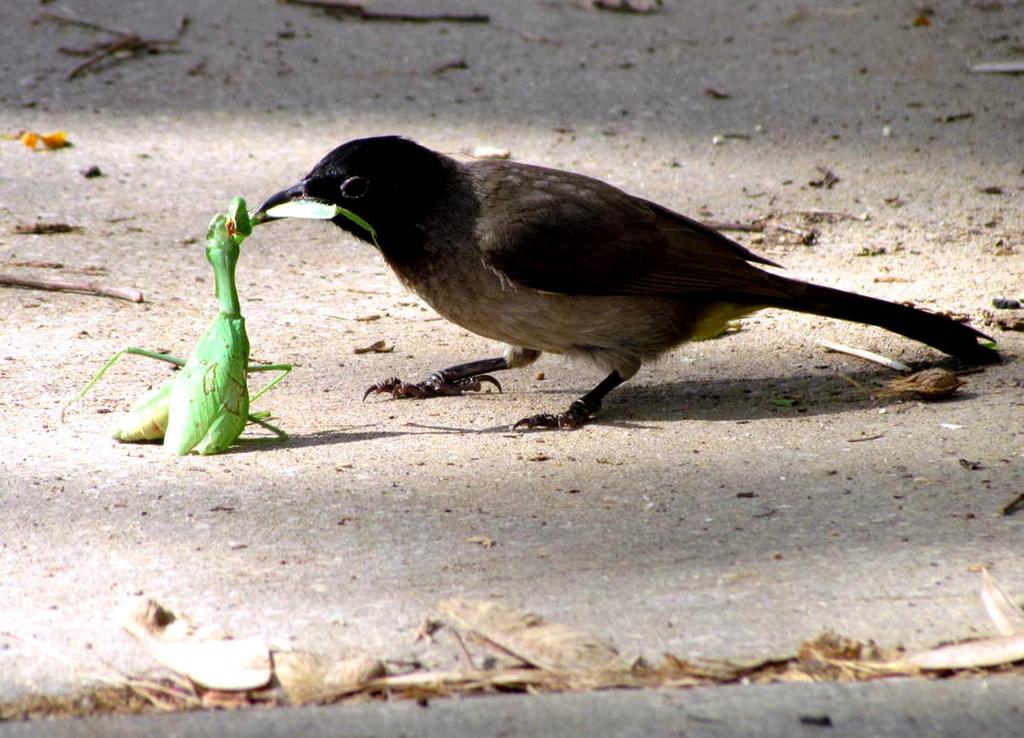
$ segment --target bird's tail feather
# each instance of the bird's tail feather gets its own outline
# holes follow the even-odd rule
[[[929,345],[943,352],[968,362],[977,364],[998,362],[1000,357],[991,338],[971,327],[945,316],[896,303],[790,279],[778,278],[784,281],[784,296],[772,296],[771,306],[877,326]],[[979,339],[990,344],[980,343]]]

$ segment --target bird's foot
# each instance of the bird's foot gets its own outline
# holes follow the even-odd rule
[[[500,393],[502,389],[500,383],[492,376],[484,374],[453,379],[449,379],[443,371],[433,373],[424,381],[417,383],[407,383],[394,376],[376,383],[365,391],[363,401],[372,394],[389,394],[396,399],[414,398],[419,399],[443,396],[456,396],[468,391],[482,391],[484,383],[491,383]]]
[[[513,425],[512,430],[523,428],[566,429],[574,429],[582,426],[599,407],[591,407],[579,398],[573,402],[566,411],[558,414],[545,413],[529,416],[520,420]]]

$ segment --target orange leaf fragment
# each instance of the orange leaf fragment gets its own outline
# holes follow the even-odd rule
[[[67,132],[63,130],[59,130],[48,134],[42,134],[32,131],[23,131],[13,137],[32,150],[37,150],[41,144],[46,149],[58,149],[72,145],[68,140]]]
[[[59,130],[52,133],[43,135],[41,138],[44,145],[49,149],[56,149],[65,147],[70,145],[68,139],[66,130]]]

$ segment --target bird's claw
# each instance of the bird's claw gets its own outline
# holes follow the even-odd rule
[[[482,391],[484,383],[491,383],[500,394],[502,388],[499,382],[491,375],[478,375],[450,380],[441,371],[431,375],[425,381],[417,383],[407,383],[394,376],[374,384],[364,392],[363,402],[372,394],[389,394],[396,399],[404,399],[408,398],[419,399],[442,396],[455,396],[467,391]]]
[[[496,388],[498,393],[502,393],[502,388],[497,379],[489,375],[477,375],[459,380],[455,383],[461,388],[461,391],[482,391],[482,383],[486,382],[491,384]]]
[[[566,411],[558,414],[545,413],[529,416],[518,421],[512,426],[512,430],[517,430],[521,428],[574,429],[583,425],[589,417],[592,411],[582,400],[575,400]]]
[[[562,427],[560,421],[560,415],[556,415],[549,413],[542,413],[523,418],[516,422],[512,427],[513,431],[523,428],[531,429],[536,428],[554,429]]]
[[[411,386],[403,382],[397,377],[390,377],[390,378],[379,381],[367,388],[362,398],[363,402],[372,394],[378,394],[389,393],[393,394],[401,388]]]

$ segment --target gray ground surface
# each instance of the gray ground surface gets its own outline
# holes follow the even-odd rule
[[[734,736],[801,738],[808,736],[844,736],[958,738],[983,735],[990,738],[1020,736],[1019,678],[934,682],[906,680],[855,684],[806,684],[710,688],[682,691],[641,691],[435,701],[425,708],[410,702],[393,705],[366,705],[237,713],[191,713],[130,719],[101,719],[0,725],[3,738],[26,738],[43,734],[50,738],[155,735],[178,738],[205,736],[302,736],[306,738],[333,736],[418,736],[434,738],[453,736],[501,736],[505,738],[536,736],[597,735],[619,738],[724,738]]]
[[[327,19],[311,9],[273,3],[64,0],[46,4],[15,0],[0,7],[0,129],[68,129],[75,148],[43,154],[0,141],[0,271],[22,275],[55,276],[17,262],[61,262],[60,276],[139,287],[148,297],[144,305],[70,294],[0,289],[0,403],[6,427],[0,439],[0,629],[22,639],[0,638],[0,697],[74,687],[95,659],[135,672],[152,663],[118,628],[112,613],[129,594],[146,593],[238,634],[265,633],[275,644],[335,653],[363,650],[450,666],[456,654],[412,643],[413,630],[439,599],[452,596],[495,598],[591,629],[632,653],[722,657],[783,654],[825,629],[913,648],[987,632],[970,566],[988,562],[1010,591],[1024,592],[1023,516],[1001,517],[1000,509],[1024,489],[1021,335],[992,329],[1009,361],[974,376],[957,400],[932,404],[879,400],[842,377],[875,387],[890,371],[816,347],[819,336],[870,348],[909,362],[944,362],[932,350],[877,330],[773,311],[751,318],[740,334],[678,350],[610,396],[597,422],[578,432],[509,434],[507,424],[529,413],[558,409],[600,377],[553,357],[502,378],[506,393],[419,402],[358,401],[366,385],[394,373],[412,380],[454,362],[496,354],[492,343],[439,320],[393,277],[375,253],[320,223],[278,223],[257,232],[245,245],[238,280],[255,358],[296,363],[296,371],[262,403],[293,436],[287,445],[244,444],[219,458],[170,458],[159,447],[119,445],[107,438],[111,415],[168,372],[143,358],[127,360],[60,424],[59,407],[111,353],[128,344],[186,353],[215,310],[201,239],[209,217],[238,193],[255,202],[296,179],[332,146],[351,137],[398,132],[454,154],[482,143],[508,147],[517,159],[586,172],[698,218],[747,221],[773,213],[796,226],[809,209],[856,216],[818,224],[820,240],[812,247],[742,239],[801,278],[981,318],[994,296],[1023,297],[1024,79],[968,73],[968,64],[1022,55],[1023,4],[934,2],[929,26],[914,26],[915,6],[902,3],[672,3],[648,18],[584,11],[567,2],[415,4],[492,13],[489,25],[400,25]],[[57,52],[108,38],[99,33],[35,18],[45,10],[167,38],[184,11],[193,19],[176,53],[138,58],[65,82],[77,59]],[[63,220],[82,229],[67,235],[17,235],[15,224]],[[811,187],[820,166],[841,177],[833,189]],[[352,354],[379,338],[397,347],[391,354]],[[79,170],[97,164],[106,176],[84,180]],[[473,535],[492,538],[493,549],[467,542]]]

